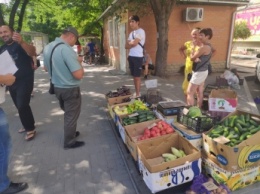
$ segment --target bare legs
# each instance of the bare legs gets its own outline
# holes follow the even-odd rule
[[[197,93],[197,105],[200,109],[202,107],[203,101],[203,97],[204,85],[204,81],[203,83],[199,85]]]
[[[134,78],[134,82],[136,93],[137,98],[139,95],[140,97],[140,92],[141,82],[141,78],[139,77],[134,77],[133,80]]]
[[[145,65],[144,74],[144,75],[148,75],[148,65]]]
[[[203,99],[204,81],[203,83],[199,85],[194,85],[196,84],[189,83],[187,90],[187,104],[191,106],[194,106],[194,94],[198,93],[197,94],[197,105],[200,109],[202,107]]]

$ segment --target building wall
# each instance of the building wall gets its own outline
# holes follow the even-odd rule
[[[226,65],[227,54],[230,34],[230,30],[232,19],[233,12],[236,10],[236,6],[226,6],[206,5],[202,6],[192,5],[178,5],[174,7],[173,11],[169,20],[169,32],[168,36],[169,44],[168,53],[166,74],[170,75],[179,71],[184,64],[185,60],[180,54],[178,49],[183,45],[185,41],[191,40],[190,34],[191,30],[195,27],[202,27],[200,28],[208,27],[212,28],[213,32],[213,37],[211,42],[213,47],[217,50],[216,55],[212,58],[211,62],[213,66],[213,71],[223,71]],[[146,39],[145,48],[151,56],[154,63],[155,61],[157,46],[157,35],[155,21],[154,16],[150,14],[145,16],[140,19],[140,26],[145,30],[146,34]],[[204,7],[204,16],[203,21],[199,22],[187,22],[183,20],[183,12],[187,7]],[[119,60],[119,56],[118,49],[112,48],[107,47],[108,43],[108,38],[109,36],[107,18],[106,20],[104,29],[105,31],[104,45],[107,49],[106,56],[110,58],[110,60],[115,67],[117,67],[117,61]],[[126,39],[131,31],[128,21],[126,19]],[[131,15],[130,13],[128,17]]]
[[[105,55],[106,60],[109,64],[110,65],[118,69],[119,69],[120,65],[120,59],[119,46],[117,47],[110,46],[109,39],[110,35],[109,28],[109,21],[114,19],[112,18],[114,17],[109,17],[105,19],[104,24],[104,30],[103,28],[104,37],[103,44]],[[119,43],[119,34],[118,36],[118,45]]]

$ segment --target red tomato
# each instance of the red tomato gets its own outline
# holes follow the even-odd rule
[[[172,133],[173,133],[173,129],[169,127],[167,129],[166,127],[166,132],[167,134]]]
[[[166,131],[161,131],[161,135],[163,135],[167,134]]]

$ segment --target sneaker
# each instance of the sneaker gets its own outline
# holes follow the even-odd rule
[[[147,79],[148,77],[148,75],[146,75],[145,74],[144,79]]]
[[[65,151],[66,150],[69,149],[72,149],[84,146],[85,144],[85,142],[81,141],[74,141],[76,142],[70,145],[64,146]]]
[[[22,191],[28,188],[28,184],[26,183],[15,183],[11,182],[8,188],[2,192],[0,194],[14,194]]]
[[[141,92],[138,97],[136,94],[134,94],[129,98],[132,99],[141,98]]]

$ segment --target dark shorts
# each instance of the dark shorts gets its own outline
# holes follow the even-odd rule
[[[132,76],[135,77],[141,77],[142,67],[143,61],[143,57],[137,57],[129,56],[128,58],[130,71]]]

